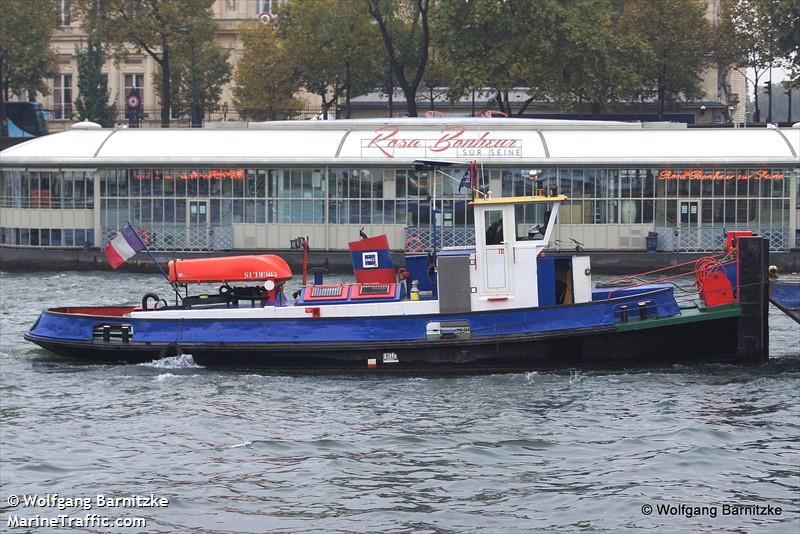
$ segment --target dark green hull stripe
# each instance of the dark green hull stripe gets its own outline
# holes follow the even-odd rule
[[[681,310],[681,315],[673,317],[648,319],[641,321],[635,320],[625,323],[619,323],[617,326],[617,331],[630,331],[669,326],[733,317],[737,317],[741,315],[741,310],[739,304],[732,304],[713,308],[707,308],[703,310],[697,308],[685,309]]]

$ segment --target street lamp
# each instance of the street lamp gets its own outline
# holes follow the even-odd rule
[[[201,127],[201,123],[196,80],[196,63],[195,42],[193,36],[187,27],[179,27],[178,32],[187,36],[189,40],[191,52],[191,127],[196,128]]]

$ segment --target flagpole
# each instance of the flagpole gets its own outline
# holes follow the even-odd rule
[[[161,273],[169,283],[169,277],[168,275],[149,249],[144,241],[128,220],[127,224],[133,231],[143,246],[145,251],[149,256],[153,262],[158,268]]]

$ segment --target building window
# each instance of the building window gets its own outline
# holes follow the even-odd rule
[[[258,0],[258,9],[257,14],[267,13],[272,14],[273,2],[272,0]]]
[[[227,0],[226,3],[227,10],[231,11],[235,11],[236,7],[236,0]]]
[[[54,115],[56,119],[70,119],[72,115],[72,107],[73,103],[72,96],[72,74],[62,74],[54,78],[53,84],[54,90]]]
[[[127,101],[127,98],[132,94],[138,95],[140,102],[140,108],[145,101],[144,88],[144,74],[124,74],[124,100]]]
[[[58,0],[57,6],[58,8],[57,17],[57,22],[58,26],[65,27],[70,25],[71,21],[71,5],[70,7],[71,0]]]

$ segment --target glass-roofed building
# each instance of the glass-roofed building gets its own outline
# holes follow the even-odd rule
[[[0,153],[0,245],[8,247],[98,247],[130,220],[153,250],[190,251],[287,249],[297,236],[308,236],[314,249],[344,250],[363,227],[368,234],[388,233],[392,249],[403,249],[408,242],[430,244],[433,224],[438,224],[444,245],[470,245],[470,191],[461,181],[470,162],[478,162],[480,185],[494,196],[521,196],[540,190],[568,196],[559,216],[555,246],[573,247],[572,238],[591,250],[645,250],[647,235],[657,234],[659,250],[694,251],[719,249],[726,229],[750,229],[769,237],[773,251],[800,247],[799,219],[800,128],[687,129],[681,125],[473,118],[433,118],[429,119],[370,119],[347,121],[294,121],[257,124],[245,129],[102,129],[90,123],[78,123],[69,131],[28,141]],[[414,167],[419,159],[451,163],[442,174]],[[432,218],[431,203],[436,202],[437,216]]]

